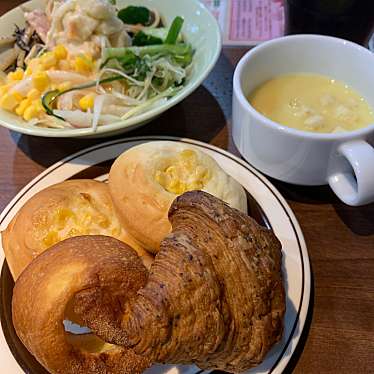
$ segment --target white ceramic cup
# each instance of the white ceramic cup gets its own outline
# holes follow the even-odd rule
[[[301,185],[320,185],[329,184],[338,197],[347,204],[357,206],[374,201],[374,124],[362,129],[345,133],[325,134],[302,131],[283,126],[263,116],[250,105],[246,97],[260,84],[276,76],[289,73],[313,73],[325,75],[344,82],[357,91],[374,107],[374,53],[354,43],[332,37],[317,35],[293,35],[272,40],[259,45],[245,54],[236,67],[233,80],[233,139],[240,152],[249,163],[267,175],[286,182]]]

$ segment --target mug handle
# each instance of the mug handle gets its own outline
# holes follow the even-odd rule
[[[328,176],[328,183],[336,195],[345,203],[352,206],[357,206],[366,204],[374,201],[374,149],[370,144],[363,140],[354,140],[340,145],[337,150],[338,154],[344,156],[351,166],[353,170],[354,174],[351,172],[338,171]]]

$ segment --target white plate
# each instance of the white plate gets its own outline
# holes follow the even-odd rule
[[[142,137],[112,141],[91,147],[66,158],[50,167],[27,185],[8,205],[0,216],[0,229],[4,230],[10,221],[27,200],[39,191],[53,184],[75,177],[95,177],[104,181],[109,165],[109,161],[114,159],[124,151],[140,143],[157,140],[175,140],[193,145],[212,156],[226,172],[236,179],[247,191],[257,203],[264,220],[273,230],[282,243],[283,251],[283,270],[286,293],[286,309],[284,334],[282,340],[270,351],[261,365],[249,371],[248,373],[281,373],[293,354],[303,329],[307,313],[310,295],[310,270],[308,254],[301,230],[295,217],[286,202],[272,184],[264,177],[242,160],[223,150],[207,144],[192,140],[166,137]],[[32,372],[23,359],[23,355],[17,351],[17,347],[12,346],[12,350],[20,362],[18,364],[11,352],[4,335],[9,339],[9,333],[5,324],[4,307],[10,309],[9,305],[1,305],[3,329],[0,330],[0,358],[2,373],[22,373],[21,364],[26,372]],[[173,373],[194,374],[204,373],[195,366],[167,366],[157,365],[148,370],[148,374]],[[11,294],[11,290],[1,289],[1,300],[5,300],[4,293]],[[4,260],[4,253],[0,250],[0,262]],[[4,277],[4,268],[1,276]]]

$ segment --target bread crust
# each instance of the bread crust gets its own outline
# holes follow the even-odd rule
[[[13,294],[12,305],[13,323],[17,334],[24,345],[50,373],[82,373],[140,374],[151,364],[148,360],[136,355],[132,350],[116,346],[103,353],[90,353],[70,344],[67,340],[63,324],[67,307],[76,293],[87,288],[108,289],[115,295],[120,289],[125,297],[130,298],[147,280],[147,271],[135,251],[122,242],[111,237],[99,236],[79,236],[62,241],[50,248],[34,259],[20,276],[16,282]],[[118,305],[112,305],[114,311]],[[107,298],[106,303],[113,302]]]
[[[281,244],[272,231],[260,226],[251,218],[209,194],[199,191],[192,191],[179,196],[173,203],[169,211],[169,218],[174,230],[161,242],[161,249],[151,267],[146,285],[137,291],[137,295],[124,305],[120,325],[117,318],[110,321],[112,313],[107,309],[103,291],[96,289],[85,289],[75,296],[75,310],[93,331],[112,342],[132,348],[137,353],[159,363],[187,364],[194,363],[203,369],[217,369],[235,373],[242,372],[259,364],[274,344],[282,338],[285,309],[285,294],[281,269],[282,259]],[[103,317],[107,322],[102,325]]]
[[[2,233],[2,243],[8,264],[14,279],[17,279],[20,274],[29,263],[52,244],[68,237],[83,234],[101,234],[115,237],[131,246],[143,257],[147,267],[153,261],[153,257],[145,251],[137,241],[131,237],[121,225],[115,213],[107,184],[97,181],[96,180],[69,180],[49,187],[37,193],[25,203]],[[76,230],[75,234],[69,234],[69,230]]]
[[[173,201],[178,195],[167,190],[155,179],[155,175],[158,170],[164,170],[177,159],[178,155],[185,150],[193,150],[196,154],[198,163],[204,166],[210,172],[210,179],[202,189],[223,200],[233,207],[247,213],[246,196],[243,188],[239,183],[223,171],[214,159],[196,147],[178,142],[164,141],[156,141],[138,145],[126,151],[116,159],[111,168],[109,176],[109,186],[113,201],[122,223],[126,230],[148,250],[154,253],[158,253],[161,240],[171,231],[171,226],[167,216],[168,211]]]

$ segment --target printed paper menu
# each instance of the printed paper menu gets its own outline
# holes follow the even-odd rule
[[[277,37],[282,36],[284,32],[284,13],[283,0],[201,0],[217,19],[222,31],[223,37],[223,44],[227,46],[254,45],[267,40]]]

